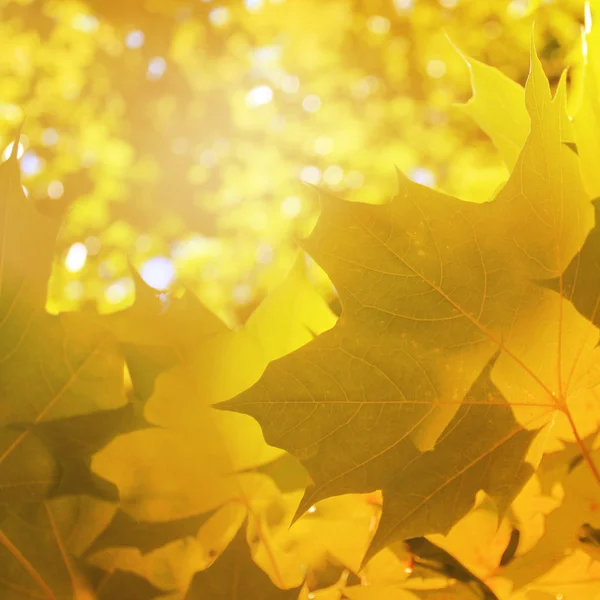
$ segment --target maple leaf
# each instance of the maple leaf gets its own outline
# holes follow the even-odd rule
[[[296,352],[270,364],[259,383],[219,407],[249,414],[261,423],[267,442],[296,454],[313,478],[298,508],[298,516],[319,499],[345,493],[383,489],[383,534],[387,543],[395,539],[394,531],[385,531],[385,523],[402,522],[404,508],[423,501],[426,507],[407,524],[412,537],[435,531],[444,532],[467,511],[490,460],[505,479],[491,493],[505,505],[524,483],[524,476],[510,481],[507,472],[523,461],[532,435],[517,435],[509,404],[496,395],[470,398],[467,393],[495,354],[499,354],[490,379],[512,407],[521,426],[531,429],[554,411],[570,416],[563,380],[579,365],[582,338],[590,341],[585,360],[592,361],[597,329],[571,311],[559,295],[542,288],[535,281],[559,276],[580,248],[593,225],[593,209],[580,180],[577,156],[563,144],[567,119],[564,76],[553,100],[548,83],[533,48],[531,72],[524,92],[532,128],[508,182],[491,202],[480,204],[467,203],[416,184],[399,174],[399,195],[382,207],[346,202],[325,193],[320,220],[303,246],[330,276],[340,295],[343,311],[336,326]],[[487,421],[498,425],[497,441],[479,441],[478,431],[485,424],[473,417],[480,409]],[[551,344],[558,347],[558,364],[544,359]],[[444,453],[421,454],[433,449],[443,431]],[[444,505],[427,505],[427,499],[446,492]],[[454,425],[464,426],[460,440],[450,436]],[[461,405],[472,407],[449,425]],[[420,457],[427,470],[410,467]],[[502,443],[502,430],[516,442]],[[397,473],[410,469],[410,483]],[[561,329],[574,334],[572,340],[564,336]]]
[[[258,512],[280,493],[270,476],[270,472],[295,488],[303,487],[306,475],[302,467],[289,460],[283,461],[282,451],[266,445],[258,425],[246,416],[216,411],[211,405],[249,386],[258,379],[269,361],[296,348],[335,323],[335,319],[325,303],[305,280],[302,256],[286,280],[266,298],[241,329],[233,331],[223,325],[193,297],[174,300],[165,308],[136,276],[138,299],[129,310],[109,316],[105,323],[122,341],[135,394],[144,404],[144,418],[150,427],[118,436],[93,457],[93,469],[97,475],[114,483],[120,492],[121,523],[111,527],[94,543],[94,549],[120,545],[124,551],[115,554],[118,567],[123,568],[130,559],[141,565],[152,558],[130,553],[135,548],[148,550],[148,544],[180,537],[195,540],[188,548],[163,548],[165,553],[181,552],[194,565],[199,536],[214,530],[205,543],[210,545],[197,552],[205,559],[221,550],[220,531],[208,523],[198,534],[186,529],[202,513],[217,510],[215,520],[234,511],[235,516]],[[267,549],[267,568],[272,567],[279,582],[278,564]],[[125,518],[130,535],[115,537],[115,528],[121,530]],[[104,560],[103,555],[94,555],[93,561]],[[299,571],[290,575],[290,579],[301,575]]]
[[[227,548],[207,570],[196,573],[193,578],[184,600],[228,600],[235,598],[242,597],[247,600],[297,600],[301,587],[284,590],[277,587],[272,583],[267,574],[254,563],[246,538],[246,525],[240,528],[237,534]]]
[[[45,451],[43,445],[27,440],[32,434],[32,426],[53,420],[123,406],[126,401],[122,393],[123,365],[116,344],[85,315],[70,315],[52,316],[45,313],[46,287],[52,264],[54,245],[59,223],[42,215],[25,195],[21,186],[16,150],[0,167],[0,325],[0,425],[19,432],[0,452],[0,473],[6,472],[6,462],[14,463],[18,455],[26,473],[32,469],[24,465],[25,454],[19,447],[25,443],[28,447],[27,455],[32,463],[43,464]],[[44,477],[38,470],[38,483],[51,478],[50,470]],[[2,435],[3,441],[14,434],[6,433]]]
[[[211,517],[212,513],[205,513],[177,520],[160,522],[144,522],[135,519],[122,510],[118,510],[108,526],[94,541],[86,551],[89,555],[106,548],[123,547],[130,547],[139,549],[142,553],[146,553],[166,545],[175,540],[195,535],[204,523]]]
[[[223,325],[214,328],[214,317],[197,300],[189,299],[164,311],[159,304],[149,304],[150,294],[138,278],[143,304],[136,303],[126,314],[112,315],[109,325],[137,354],[129,363],[135,388],[146,398],[145,419],[155,427],[119,436],[94,457],[93,466],[96,473],[118,485],[123,506],[140,520],[169,520],[209,511],[264,485],[272,489],[271,479],[256,470],[281,456],[282,452],[265,444],[259,426],[246,416],[229,414],[214,410],[212,404],[248,387],[259,378],[269,360],[293,349],[313,338],[313,334],[333,325],[335,319],[324,302],[303,278],[303,266],[298,261],[285,282],[262,303],[242,329],[233,332]],[[149,324],[155,321],[157,312],[169,334],[164,336],[160,331],[148,334]],[[156,370],[136,366],[136,362],[154,360]],[[185,323],[198,323],[193,339]],[[125,463],[118,458],[125,453],[131,462]]]
[[[25,597],[58,600],[65,598],[90,598],[83,593],[89,589],[88,581],[77,565],[77,559],[105,526],[112,513],[112,505],[82,496],[65,496],[65,497],[37,502],[24,503],[0,513],[0,594],[3,600],[21,600]]]
[[[75,494],[51,500],[52,494],[73,492],[65,482],[80,478],[77,491],[89,491],[94,485],[83,455],[78,469],[69,476],[65,470],[65,441],[51,436],[49,426],[60,427],[64,420],[117,409],[127,404],[123,392],[123,360],[114,339],[87,314],[51,316],[45,312],[46,288],[52,265],[55,240],[60,222],[42,214],[23,192],[15,142],[10,158],[0,166],[0,397],[0,583],[3,598],[16,598],[28,593],[34,597],[42,593],[48,598],[70,597],[83,578],[72,565],[62,528],[76,526],[78,518],[84,516],[79,510],[85,501]],[[83,525],[94,531],[96,526],[91,522]],[[102,424],[94,424],[94,432],[102,428]]]
[[[86,565],[82,567],[86,575],[90,581],[95,594],[95,600],[153,600],[162,598],[167,599],[165,591],[158,588],[151,583],[145,578],[132,572],[117,570],[109,572],[97,567],[92,567]]]
[[[593,197],[600,196],[600,175],[598,169],[598,158],[600,151],[600,145],[598,133],[600,129],[600,36],[598,28],[592,24],[592,14],[597,15],[599,6],[596,0],[588,4],[588,13],[586,17],[586,29],[584,33],[585,48],[585,55],[582,67],[581,88],[578,106],[573,114],[573,124],[575,135],[575,140],[581,160],[581,167],[583,179],[588,193]]]
[[[571,459],[573,449],[569,447],[557,456],[563,459],[565,474],[560,480],[565,493],[559,506],[546,517],[544,533],[540,540],[529,552],[517,557],[503,569],[502,576],[509,578],[517,588],[533,582],[563,561],[569,561],[568,557],[576,550],[584,551],[594,558],[596,550],[593,544],[586,543],[586,532],[600,527],[598,484],[589,468],[581,458],[573,463]],[[592,460],[600,460],[600,450],[596,449],[591,452]],[[541,469],[542,475],[546,467],[542,463]]]
[[[589,234],[582,248],[572,260],[564,273],[559,277],[543,283],[548,287],[560,293],[567,299],[572,302],[579,312],[598,327],[600,327],[600,198],[594,201],[596,226]]]
[[[459,105],[462,111],[469,115],[490,138],[499,151],[505,164],[510,171],[514,168],[530,130],[530,118],[525,105],[525,91],[521,86],[497,70],[465,55],[457,49],[470,71],[473,94],[470,100],[464,105]]]
[[[389,544],[389,540],[414,538],[415,531],[424,534],[449,530],[455,521],[469,511],[476,493],[482,488],[495,500],[502,515],[517,492],[533,473],[531,465],[523,464],[525,453],[536,432],[525,430],[513,417],[509,410],[500,411],[503,400],[490,381],[491,363],[474,384],[463,405],[431,451],[408,457],[404,465],[399,465],[396,474],[386,486],[384,510],[379,527],[372,541],[367,558]],[[459,454],[455,448],[463,448]],[[423,522],[430,524],[425,529]]]

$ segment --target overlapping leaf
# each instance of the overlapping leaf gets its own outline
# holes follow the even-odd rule
[[[445,530],[466,511],[477,487],[485,487],[486,460],[505,473],[524,460],[531,435],[521,435],[515,445],[495,441],[469,444],[482,425],[475,418],[470,425],[462,413],[449,425],[462,404],[482,413],[501,430],[517,432],[508,405],[495,393],[472,398],[466,395],[496,351],[500,353],[490,378],[513,407],[521,427],[533,428],[534,421],[558,408],[566,412],[566,380],[580,365],[582,339],[590,342],[584,359],[591,362],[598,331],[555,293],[538,286],[537,280],[559,276],[579,249],[593,225],[593,209],[581,183],[576,155],[564,145],[566,117],[564,77],[553,100],[536,54],[532,52],[532,69],[525,92],[532,130],[507,183],[491,203],[470,204],[420,186],[399,175],[399,194],[385,206],[363,205],[325,196],[318,225],[303,245],[330,276],[339,293],[344,311],[337,326],[300,350],[271,364],[258,384],[221,407],[253,415],[262,425],[267,442],[296,454],[313,478],[300,506],[299,514],[319,499],[336,494],[384,489],[382,534],[388,543],[396,537],[384,524],[401,520],[406,502],[413,503],[413,489],[431,489],[418,494],[423,510],[410,521],[410,536]],[[413,479],[408,483],[397,474],[435,445],[444,429],[449,428],[440,445],[452,439],[451,429],[461,424],[466,429],[445,451],[457,455],[451,468],[447,459],[423,456],[427,469],[410,469]],[[509,500],[525,479],[517,479],[488,486],[490,495]],[[469,492],[457,503],[449,496],[439,505],[431,499],[460,489],[468,481]],[[572,341],[562,333],[571,327]]]
[[[18,507],[10,506],[0,511],[0,590],[3,600],[21,600],[25,598],[41,598],[49,600],[59,600],[70,598],[89,598],[91,594],[89,582],[78,567],[76,559],[106,525],[114,512],[112,505],[81,496],[66,496],[61,498],[32,503],[22,503]]]
[[[286,282],[270,296],[252,316],[243,329],[235,332],[223,327],[220,332],[211,331],[209,335],[198,335],[194,343],[182,344],[177,341],[178,336],[191,337],[183,319],[179,328],[174,323],[164,340],[168,344],[162,347],[147,339],[146,331],[155,316],[144,306],[133,306],[135,318],[119,326],[119,334],[130,344],[137,334],[126,325],[146,322],[143,335],[135,346],[142,357],[163,352],[163,358],[158,358],[158,376],[151,382],[144,381],[150,372],[146,367],[140,376],[134,378],[134,384],[152,392],[144,414],[150,423],[161,427],[134,432],[114,440],[94,460],[95,472],[117,484],[126,508],[139,518],[154,520],[179,518],[214,509],[226,502],[239,497],[246,483],[252,489],[270,479],[266,476],[249,470],[258,468],[281,455],[281,451],[267,447],[257,424],[247,417],[215,411],[211,405],[249,386],[259,378],[269,360],[297,347],[334,323],[335,319],[325,304],[303,279],[298,264]],[[203,322],[198,314],[199,304],[194,306],[188,302],[189,321]],[[177,356],[165,360],[163,348],[175,349]],[[125,463],[118,458],[125,454],[131,462]],[[172,319],[167,311],[163,317],[167,320]],[[201,313],[213,320],[213,314]]]
[[[52,443],[49,434],[53,426],[62,430],[64,421],[123,407],[126,402],[123,392],[123,362],[114,339],[87,314],[52,316],[45,312],[46,289],[53,260],[54,243],[59,223],[43,215],[24,194],[21,184],[15,144],[11,157],[0,166],[0,550],[0,589],[3,598],[40,597],[55,598],[72,597],[76,589],[84,589],[87,583],[72,562],[73,549],[63,536],[63,528],[83,527],[93,531],[102,520],[84,522],[89,516],[82,508],[87,501],[75,494],[52,500],[49,495],[58,493],[95,492],[84,452],[77,458],[80,468],[68,475],[64,469],[68,457],[63,449],[67,441],[53,436],[58,445]],[[116,428],[111,424],[94,423],[90,429],[101,438]],[[91,448],[98,449],[102,442],[88,439]],[[79,478],[76,489],[68,488]]]
[[[221,324],[194,298],[185,297],[164,308],[138,278],[139,300],[130,310],[106,318],[107,324],[124,342],[135,392],[146,401],[145,418],[151,427],[119,436],[94,457],[93,467],[96,473],[114,483],[119,490],[122,508],[146,530],[162,528],[163,536],[178,531],[184,537],[180,525],[207,511],[230,511],[228,505],[251,512],[260,511],[279,493],[264,467],[283,454],[265,444],[259,426],[247,416],[217,411],[210,405],[248,387],[258,379],[269,361],[298,347],[335,323],[335,318],[324,302],[304,279],[302,263],[298,262],[285,282],[268,297],[240,330],[232,331]],[[220,552],[219,532],[215,529],[216,537],[197,559],[189,559],[196,569],[205,567],[211,552]],[[110,536],[102,535],[97,544],[110,545]],[[127,548],[114,556],[129,556]],[[119,539],[117,546],[127,546],[126,539]],[[150,557],[143,556],[135,560],[145,561]],[[186,534],[193,537],[197,532],[190,531]],[[298,580],[300,570],[292,575]]]
[[[497,70],[476,60],[462,56],[470,70],[473,90],[473,96],[462,108],[490,138],[500,152],[505,164],[510,172],[514,168],[530,130],[530,118],[525,105],[525,93],[521,86]]]
[[[286,590],[279,589],[270,580],[268,576],[253,562],[251,553],[246,538],[246,529],[244,525],[227,548],[209,569],[197,573],[192,580],[189,590],[185,596],[185,600],[229,600],[242,597],[248,600],[296,600],[300,591],[300,587]]]
[[[16,453],[29,434],[26,426],[57,419],[122,406],[125,402],[122,390],[122,360],[113,341],[84,315],[49,316],[44,309],[47,284],[53,260],[54,242],[59,224],[42,215],[24,194],[20,182],[18,162],[14,153],[0,168],[0,322],[0,426],[20,426],[20,432],[0,455],[0,467]],[[30,456],[35,454],[31,445]]]

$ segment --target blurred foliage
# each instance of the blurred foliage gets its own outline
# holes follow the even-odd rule
[[[562,68],[581,56],[582,1],[472,0],[275,0],[127,0],[0,0],[0,144],[6,148],[19,124],[25,119],[21,162],[25,187],[34,199],[48,197],[73,203],[59,240],[48,308],[67,311],[93,301],[104,311],[122,308],[133,299],[132,264],[154,287],[192,287],[209,307],[233,324],[241,322],[263,296],[281,280],[295,259],[297,239],[310,231],[318,210],[318,195],[302,181],[325,186],[347,198],[373,202],[385,202],[395,189],[394,164],[418,182],[444,189],[466,199],[487,198],[508,175],[493,145],[454,104],[470,97],[469,72],[449,39],[467,54],[499,69],[522,84],[529,69],[529,45],[533,21],[535,41],[551,83],[556,84]],[[329,284],[315,266],[311,275],[323,292]]]

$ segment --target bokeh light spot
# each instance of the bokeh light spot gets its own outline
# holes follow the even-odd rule
[[[41,141],[44,146],[52,146],[59,142],[60,137],[59,133],[53,128],[47,128],[42,132]]]
[[[73,273],[81,271],[86,264],[88,252],[86,247],[82,242],[77,242],[70,247],[65,258],[65,266],[68,271]]]
[[[436,79],[444,76],[446,72],[446,64],[444,61],[437,59],[433,59],[428,62],[427,67],[427,74],[431,77]]]
[[[527,0],[513,0],[508,4],[507,11],[510,18],[516,19],[521,18],[525,16],[527,12]]]
[[[390,21],[385,17],[378,15],[376,15],[369,18],[367,22],[367,26],[370,31],[375,34],[382,35],[388,33],[390,29]]]
[[[414,0],[394,0],[394,7],[398,13],[404,13],[408,12],[413,9],[414,5]]]
[[[318,111],[321,107],[321,99],[316,94],[312,94],[307,96],[303,100],[302,105],[305,111],[312,113]]]
[[[171,285],[175,277],[175,270],[171,260],[163,256],[154,257],[145,262],[141,269],[141,277],[149,286],[157,290],[165,290]]]
[[[166,72],[167,66],[165,59],[159,56],[151,59],[148,64],[147,73],[147,78],[150,80],[157,80],[161,78],[164,74]]]
[[[144,33],[140,30],[134,30],[127,33],[125,39],[125,44],[128,48],[133,49],[137,49],[142,47],[145,41],[145,37]]]
[[[0,118],[7,121],[13,121],[11,122],[19,121],[23,119],[23,111],[18,105],[10,103],[0,103]]]
[[[80,31],[84,33],[92,33],[96,31],[99,26],[99,20],[94,16],[80,13],[75,15],[73,19],[72,24],[73,29]]]
[[[315,152],[321,155],[326,155],[332,152],[334,146],[334,142],[330,137],[321,136],[315,140],[314,147]]]
[[[267,85],[261,85],[254,88],[247,93],[245,101],[246,105],[250,108],[256,108],[263,105],[267,104],[271,102],[273,98],[273,90]]]
[[[281,87],[284,93],[291,94],[298,92],[300,85],[300,81],[298,77],[294,75],[285,75],[282,79],[281,83]]]
[[[308,166],[303,167],[300,174],[300,179],[308,183],[314,184],[318,184],[321,179],[321,172],[319,168],[311,165],[306,165]]]
[[[225,7],[217,7],[210,11],[209,15],[209,19],[212,24],[218,27],[226,25],[230,19],[230,14],[229,10]]]
[[[235,303],[242,305],[247,304],[251,300],[252,296],[252,290],[250,286],[246,284],[238,284],[233,288],[232,293],[232,297]]]
[[[199,154],[199,160],[200,164],[206,168],[210,168],[214,167],[217,163],[217,156],[214,151],[210,150],[205,150]]]
[[[53,180],[48,186],[47,190],[48,196],[52,199],[58,199],[62,197],[64,193],[64,187],[61,181]]]
[[[33,151],[27,151],[23,156],[20,164],[21,172],[26,176],[34,176],[38,174],[43,170],[44,166],[42,159]]]
[[[244,0],[244,3],[248,12],[257,12],[261,10],[263,8],[264,4],[264,0]]]
[[[426,168],[422,167],[418,167],[409,172],[409,178],[415,182],[422,185],[429,187],[434,186],[436,182],[436,178],[434,173],[430,170]]]
[[[111,284],[104,290],[104,295],[108,303],[113,304],[113,305],[122,303],[133,291],[134,286],[133,281],[129,278],[123,278]]]
[[[339,184],[342,180],[344,175],[343,170],[340,166],[336,165],[330,165],[325,171],[324,175],[324,179],[327,183],[331,185],[335,185]]]
[[[291,219],[297,217],[300,213],[302,209],[302,203],[301,199],[297,196],[288,196],[282,201],[280,209],[281,214],[286,218]]]

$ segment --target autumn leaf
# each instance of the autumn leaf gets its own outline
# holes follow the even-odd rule
[[[120,493],[121,525],[111,527],[95,542],[94,549],[107,551],[92,557],[96,564],[113,556],[117,570],[123,570],[130,559],[138,565],[135,572],[142,573],[152,559],[148,553],[133,555],[133,549],[150,550],[149,544],[163,540],[167,545],[151,554],[180,555],[195,571],[202,566],[208,552],[221,552],[218,531],[210,548],[200,551],[203,559],[196,559],[198,540],[188,527],[205,513],[217,510],[215,517],[232,510],[253,517],[280,494],[270,474],[282,457],[282,451],[266,445],[257,424],[247,416],[223,413],[212,408],[212,403],[226,398],[231,392],[244,389],[259,378],[269,360],[294,349],[334,323],[335,319],[325,303],[304,279],[302,262],[297,262],[287,279],[256,310],[241,330],[213,329],[214,317],[194,299],[176,300],[168,307],[149,302],[151,293],[138,278],[140,301],[123,313],[109,316],[108,325],[122,339],[135,395],[145,404],[144,417],[149,426],[117,437],[93,457],[93,469],[96,474],[114,483]],[[281,475],[295,488],[304,486],[305,474],[302,468],[286,461]],[[266,541],[267,569],[279,570]],[[173,546],[178,534],[181,541],[192,537],[195,541],[188,548]],[[151,334],[147,332],[156,317],[166,325]],[[197,324],[195,336],[184,325],[189,321]],[[186,576],[183,572],[175,578],[184,586]],[[301,572],[298,567],[289,577],[297,580]],[[197,535],[207,535],[209,523]],[[123,534],[123,523],[127,523],[128,536]],[[110,544],[123,548],[116,553]],[[154,578],[153,584],[167,584]],[[120,460],[123,455],[128,455],[128,462]]]
[[[582,315],[597,326],[600,326],[600,199],[594,200],[596,226],[589,234],[581,249],[569,264],[564,273],[559,277],[544,283],[550,288],[560,293],[574,305]]]
[[[545,2],[391,3],[311,0],[296,7],[253,1],[237,6],[145,0],[119,5],[93,0],[82,3],[8,3],[0,29],[1,119],[14,124],[27,112],[28,133],[17,136],[0,165],[0,600],[234,600],[581,600],[599,592],[600,263],[598,145],[600,137],[600,47],[594,22],[600,0],[587,2],[581,40],[578,10]],[[474,96],[456,114],[446,114],[468,71],[448,46],[443,27],[475,56],[487,56],[502,72],[465,55]],[[533,47],[527,84],[521,59],[534,9],[544,71]],[[319,221],[313,203],[295,188],[298,178],[323,185]],[[394,177],[392,164],[400,165],[397,195],[387,203],[381,201]],[[154,145],[152,127],[167,138]],[[574,68],[560,76],[565,57]],[[465,114],[483,131],[474,135]]]
[[[580,456],[575,463],[570,462],[569,450],[561,454],[566,462],[565,466],[566,474],[561,480],[564,496],[559,506],[546,517],[544,534],[538,542],[529,552],[517,557],[501,573],[512,580],[517,588],[531,583],[568,558],[576,549],[590,554],[592,559],[596,556],[594,546],[585,543],[587,526],[593,528],[600,528],[598,484],[590,470]],[[591,453],[593,461],[600,459],[600,451],[596,450]]]
[[[383,515],[369,550],[368,558],[394,540],[413,538],[416,532],[423,534],[448,531],[456,520],[468,512],[478,491],[482,489],[495,499],[502,515],[516,494],[533,472],[532,467],[524,462],[526,452],[535,434],[516,422],[509,410],[498,410],[504,401],[490,381],[491,364],[482,374],[468,394],[465,402],[431,451],[413,456],[398,471],[385,490]],[[455,451],[462,446],[462,452]]]
[[[196,535],[201,526],[210,518],[211,513],[205,513],[178,520],[159,522],[145,522],[136,520],[122,510],[118,509],[110,523],[86,550],[86,554],[92,554],[106,548],[125,547],[137,548],[144,554],[166,545],[171,542],[189,536]]]
[[[244,524],[227,548],[208,570],[196,573],[185,596],[185,600],[229,600],[240,596],[248,600],[296,600],[300,591],[300,587],[286,590],[279,589],[271,582],[269,578],[253,561],[246,537],[246,528]]]
[[[81,479],[77,490],[64,485],[69,478],[74,481],[74,472],[63,471],[65,457],[46,435],[49,424],[57,425],[65,419],[81,417],[93,412],[105,412],[127,404],[123,392],[123,361],[114,340],[86,314],[51,316],[45,312],[46,289],[53,259],[54,243],[60,222],[42,215],[24,193],[21,185],[15,145],[10,158],[0,166],[0,350],[0,553],[0,579],[4,598],[20,598],[22,593],[50,598],[70,597],[84,579],[71,562],[69,542],[63,538],[63,528],[85,527],[94,532],[97,525],[78,521],[87,502],[74,492],[89,492],[93,485],[82,453],[77,474]],[[66,495],[62,498],[50,499],[60,491]],[[103,426],[96,422],[95,430]]]
[[[531,121],[525,103],[525,91],[521,86],[497,70],[474,59],[465,56],[459,51],[470,71],[473,94],[472,98],[460,108],[473,119],[482,130],[487,134],[498,149],[509,172],[514,168],[529,133]]]
[[[562,143],[566,118],[564,77],[553,99],[535,52],[525,94],[532,130],[507,183],[492,202],[470,204],[420,186],[399,174],[399,193],[389,204],[378,206],[347,202],[325,194],[319,223],[303,245],[330,276],[340,295],[343,311],[337,327],[292,354],[270,364],[259,384],[219,407],[249,414],[261,423],[267,442],[296,454],[313,477],[298,510],[298,516],[318,500],[333,495],[384,489],[383,524],[403,520],[405,503],[385,499],[412,495],[413,489],[450,490],[457,474],[464,475],[456,489],[460,502],[445,502],[443,520],[428,510],[410,520],[410,536],[446,531],[468,508],[483,481],[469,468],[493,460],[497,470],[506,474],[521,463],[531,436],[523,433],[516,447],[501,442],[503,426],[497,428],[498,444],[490,440],[475,451],[480,421],[456,420],[465,427],[460,440],[448,443],[443,459],[425,455],[427,469],[412,468],[410,486],[395,487],[399,470],[451,437],[439,438],[462,406],[488,414],[491,423],[507,423],[507,433],[542,423],[555,410],[567,415],[564,390],[554,362],[545,363],[549,339],[559,340],[558,371],[568,374],[579,361],[581,339],[577,334],[570,345],[564,339],[560,324],[577,320],[557,294],[544,289],[535,282],[561,274],[583,243],[593,224],[593,209],[581,183],[576,155]],[[509,403],[488,398],[470,399],[467,393],[497,351],[499,355],[490,379]],[[506,479],[493,494],[503,503],[509,501],[527,478]],[[593,345],[598,333],[590,324],[580,322],[581,336]],[[520,426],[511,425],[511,403]],[[454,467],[446,457],[456,453]],[[469,491],[460,496],[467,481]]]
[[[95,593],[97,600],[153,600],[163,598],[167,598],[165,592],[150,583],[146,578],[131,572],[118,570],[113,572],[108,572],[98,568],[86,566],[85,573],[90,580]]]
[[[75,598],[83,600],[89,597],[89,582],[77,565],[77,559],[109,521],[113,513],[112,505],[82,496],[67,496],[60,498],[32,503],[25,503],[0,513],[0,589],[3,600],[21,600],[25,597],[58,600],[65,598]]]
[[[598,158],[600,150],[598,135],[600,128],[600,42],[598,25],[594,26],[592,19],[599,17],[599,6],[597,0],[593,0],[587,4],[584,38],[584,61],[581,67],[582,73],[581,91],[578,106],[573,117],[573,125],[575,133],[575,140],[581,160],[581,167],[583,179],[588,193],[593,197],[600,196],[600,180],[598,168]]]
[[[173,305],[174,314],[148,302],[149,292],[139,280],[142,303],[133,306],[128,314],[111,315],[109,325],[137,355],[128,362],[135,388],[148,397],[144,416],[153,427],[118,437],[94,457],[94,471],[102,477],[115,483],[120,490],[123,506],[139,519],[160,521],[182,518],[214,509],[245,494],[272,488],[271,479],[256,470],[281,456],[282,452],[265,444],[259,426],[246,416],[222,413],[213,409],[211,405],[248,387],[260,377],[268,361],[294,349],[334,323],[335,319],[324,302],[304,279],[301,263],[297,263],[286,281],[269,296],[239,331],[232,331],[222,326],[218,333],[213,327],[215,317],[195,300],[181,301]],[[149,325],[157,316],[168,324],[169,335],[148,338]],[[198,324],[197,335],[192,339],[184,324],[188,321]],[[118,459],[124,452],[137,465],[136,469]],[[153,359],[156,371],[148,364]],[[182,315],[187,315],[186,320],[177,321]],[[190,341],[181,344],[182,337]]]

